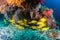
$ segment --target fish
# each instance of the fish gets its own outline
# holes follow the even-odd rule
[[[7,24],[6,18],[5,20],[4,18],[4,23]]]
[[[19,29],[23,29],[25,28],[17,24],[15,26]]]
[[[46,31],[49,30],[49,27],[44,27],[46,28],[42,28],[42,31]]]

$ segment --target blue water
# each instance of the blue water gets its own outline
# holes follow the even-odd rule
[[[53,9],[54,11],[54,17],[59,18],[60,18],[60,0],[44,0],[44,5],[48,7]]]

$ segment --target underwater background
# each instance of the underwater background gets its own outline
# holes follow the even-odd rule
[[[42,34],[41,35],[40,31],[34,30],[34,31],[30,29],[19,30],[12,25],[11,24],[10,25],[8,21],[6,25],[4,22],[4,18],[5,18],[3,14],[0,14],[0,40],[60,40],[60,38],[55,38],[57,39],[53,38],[50,38],[52,37],[48,38],[47,35],[48,34],[52,32],[57,33],[55,35],[58,33],[60,33],[60,30],[56,29],[51,29],[47,31],[46,31]],[[48,8],[52,8],[54,11],[53,15],[56,21],[56,23],[59,29],[60,27],[60,0],[44,0],[44,4],[42,4],[48,7]],[[52,31],[51,32],[51,30],[52,30]]]

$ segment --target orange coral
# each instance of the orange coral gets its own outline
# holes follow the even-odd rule
[[[22,2],[26,0],[7,0],[7,3],[10,5],[16,6],[20,7]]]
[[[0,12],[4,12],[7,6],[7,1],[5,0],[0,0]]]

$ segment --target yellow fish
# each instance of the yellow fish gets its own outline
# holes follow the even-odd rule
[[[19,29],[23,29],[25,28],[21,26],[16,24],[15,26]]]
[[[13,15],[12,19],[9,19],[9,21],[10,21],[13,26],[15,22],[14,17]]]
[[[35,20],[30,21],[32,22],[28,22],[31,23],[37,23],[37,21]]]
[[[11,20],[9,21],[13,23],[14,21],[15,20]]]
[[[46,24],[43,22],[39,22],[36,24],[41,25]]]
[[[4,23],[7,24],[6,18],[5,20],[4,18]]]
[[[24,24],[27,24],[27,20],[25,18],[24,20]]]
[[[41,18],[40,21],[42,22],[46,22],[46,18]]]
[[[46,26],[46,23],[45,23],[41,21],[41,22],[36,23],[39,25],[38,28],[41,28]]]
[[[41,31],[46,31],[50,29],[46,27],[41,29],[43,30]]]
[[[10,21],[13,26],[15,22],[14,20],[8,20]]]
[[[41,28],[46,27],[45,23],[44,25],[40,25],[36,27],[38,28]]]
[[[19,24],[23,23],[21,20],[16,23],[20,23]]]
[[[32,26],[33,29],[37,29],[37,27],[36,26]]]
[[[40,26],[37,26],[37,29],[43,31],[47,31],[49,28],[46,27],[46,23],[44,22],[46,22],[46,18],[41,18],[37,24]]]

